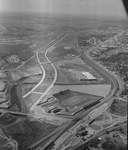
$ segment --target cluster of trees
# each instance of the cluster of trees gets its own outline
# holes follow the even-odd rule
[[[113,142],[108,139],[107,141],[106,139],[106,141],[102,143],[101,147],[105,150],[127,150],[127,146],[123,145],[125,146],[117,145]]]

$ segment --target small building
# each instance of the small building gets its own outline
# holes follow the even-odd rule
[[[82,72],[83,75],[88,79],[96,79],[91,73],[87,72]]]

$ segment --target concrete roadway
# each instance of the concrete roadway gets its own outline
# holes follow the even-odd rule
[[[38,49],[38,51],[36,53],[36,57],[39,64],[42,70],[43,74],[42,78],[38,84],[36,86],[23,96],[24,99],[26,97],[31,93],[41,84],[45,77],[45,71],[42,65],[41,64],[41,63],[38,56],[40,51],[44,51],[42,50],[48,46],[50,46],[51,43],[52,45],[55,40],[59,40],[57,39],[59,38],[63,35],[60,36],[53,40],[49,43],[47,44],[42,48]],[[50,49],[53,45],[49,48]],[[46,53],[45,51],[44,53]],[[31,58],[30,57],[30,59],[31,59]]]
[[[83,57],[82,55],[84,62],[88,65],[92,67],[90,68],[92,68],[102,76],[109,81],[110,81],[111,85],[111,90],[109,94],[106,98],[103,99],[99,105],[100,105],[111,99],[118,91],[119,90],[123,89],[122,88],[121,84],[119,84],[116,78],[110,73],[102,67],[99,65],[93,60],[92,60],[90,56],[89,57],[90,52],[89,50],[87,54],[86,52],[86,56]],[[62,138],[63,135],[58,138],[58,139],[55,143],[55,145],[54,150],[59,150],[63,147],[61,146],[64,145],[67,138],[68,137],[72,135],[75,130],[74,129],[78,127],[78,125],[79,127],[81,123],[79,121],[77,124],[70,129],[70,133],[68,130],[66,133],[63,134],[66,135],[66,136]],[[98,116],[96,115],[102,112],[100,111],[99,111],[99,108],[94,110],[85,117],[82,122],[84,121],[84,123],[89,123],[90,117],[91,119],[95,116],[95,117]],[[94,112],[96,114],[94,115]],[[92,116],[93,114],[93,117],[90,116]],[[98,111],[99,113],[97,113]],[[102,109],[102,106],[101,107]]]
[[[55,72],[55,76],[53,81],[49,87],[47,89],[41,96],[33,105],[30,110],[33,110],[35,106],[39,103],[42,98],[46,96],[44,95],[48,95],[47,94],[52,88],[57,78],[57,71],[55,67],[51,62],[49,58],[47,56],[48,51],[54,48],[55,45],[57,44],[67,36],[68,35],[65,35],[60,38],[62,39],[60,39],[56,42],[49,48],[47,49],[45,53],[44,53],[48,63],[50,63],[53,68]],[[42,80],[36,85],[37,86],[33,88],[35,89],[30,92],[30,93],[36,89],[36,88],[40,86],[40,84],[42,84],[44,80],[46,75],[45,70],[42,64],[39,59],[39,58],[38,54],[39,55],[37,52],[37,59],[40,66],[42,68],[43,74]]]

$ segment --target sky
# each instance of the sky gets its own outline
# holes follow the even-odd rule
[[[103,17],[109,17],[122,18],[126,18],[126,14],[121,0],[0,0],[0,11],[5,11],[18,12],[26,12],[24,13],[30,12],[49,13],[51,14],[56,13],[70,15],[80,15],[91,16],[96,17],[94,16]]]

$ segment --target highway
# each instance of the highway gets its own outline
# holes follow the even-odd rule
[[[44,79],[46,74],[45,73],[44,67],[42,66],[40,60],[39,61],[39,56],[38,56],[40,51],[41,51],[45,48],[51,44],[56,40],[62,36],[61,34],[60,36],[53,40],[51,42],[47,44],[42,48],[38,49],[36,53],[36,57],[40,66],[42,70],[42,74],[43,74],[42,78],[38,84],[27,93],[22,97],[24,98],[26,97],[31,93],[42,83]],[[49,49],[53,46],[54,45],[52,45]],[[48,51],[44,52],[44,53],[48,53],[46,52]],[[31,59],[30,57],[29,61]],[[45,56],[46,56],[46,55],[45,54]],[[33,58],[33,57],[32,56],[32,58]]]
[[[33,105],[30,110],[33,110],[35,106],[39,103],[42,98],[46,96],[44,95],[48,95],[47,94],[52,88],[57,78],[57,71],[55,67],[51,62],[49,58],[47,56],[48,51],[54,48],[54,46],[62,40],[67,36],[67,34],[59,37],[60,39],[47,49],[44,54],[46,58],[48,63],[50,63],[53,68],[55,72],[55,76],[53,81],[49,87],[47,89],[41,96]],[[35,90],[39,85],[40,87],[40,83],[41,85],[44,80],[46,75],[45,70],[42,63],[40,62],[39,58],[39,54],[38,53],[40,52],[37,52],[36,55],[37,55],[37,59],[39,64],[42,69],[43,73],[43,76],[41,80],[34,88],[34,90],[30,91],[30,93]]]
[[[84,124],[88,124],[90,120],[97,116],[98,115],[103,111],[106,106],[108,101],[114,96],[115,96],[119,89],[120,91],[122,88],[118,82],[115,76],[114,76],[100,65],[93,60],[90,56],[90,51],[89,49],[86,53],[86,55],[81,54],[81,57],[84,62],[97,72],[108,81],[109,81],[111,85],[111,89],[108,95],[102,100],[100,104],[96,105],[95,109],[93,106],[93,112],[90,108],[90,112],[85,116],[85,114],[83,114],[81,120],[76,123],[75,121],[71,123],[69,123],[63,131],[58,133],[57,135],[58,135],[57,137],[53,137],[51,142],[55,141],[55,145],[54,150],[60,150],[65,143],[66,139],[72,135],[75,131],[76,127],[77,128],[84,123]],[[37,51],[36,54],[36,58],[40,67],[42,71],[42,78],[38,84],[27,93],[23,96],[23,98],[27,97],[29,94],[33,93],[37,94],[40,93],[41,95],[39,99],[37,99],[35,103],[32,106],[30,110],[33,111],[34,109],[38,104],[41,100],[42,98],[46,96],[53,87],[55,82],[57,78],[57,72],[55,67],[50,60],[47,55],[50,50],[54,49],[54,46],[66,37],[68,34],[64,35],[62,35],[53,40],[42,48]],[[53,80],[44,92],[41,94],[41,92],[35,90],[42,84],[47,75],[45,70],[44,65],[47,63],[49,63],[52,67],[54,71],[54,78]],[[40,52],[43,54],[47,61],[42,63],[39,58],[40,54]],[[38,145],[41,144],[42,140],[38,143]],[[37,146],[35,143],[34,147]],[[72,126],[69,125],[73,124],[72,125]],[[98,107],[100,108],[97,108]]]
[[[54,50],[54,46],[57,44],[67,36],[69,34],[63,34],[59,36],[47,44],[42,48],[38,49],[35,55],[36,55],[36,58],[40,67],[42,71],[42,77],[39,83],[36,85],[29,91],[24,95],[23,94],[23,98],[25,98],[31,94],[31,93],[40,94],[41,94],[40,98],[34,103],[30,109],[31,112],[34,108],[40,101],[52,88],[57,78],[57,71],[55,67],[50,60],[47,55],[48,51],[52,50],[53,48]],[[54,70],[55,73],[54,78],[52,82],[48,88],[43,93],[37,90],[41,85],[45,79],[47,75],[44,67],[45,64],[50,64]],[[40,58],[40,53],[43,54],[47,61],[43,63],[41,62],[39,58]],[[32,56],[29,60],[33,58]],[[28,62],[27,60],[26,62]]]
[[[81,120],[76,123],[75,121],[71,123],[73,124],[71,126],[70,122],[65,129],[64,128],[63,132],[59,132],[57,137],[53,137],[51,142],[54,142],[55,144],[54,150],[60,150],[65,143],[67,138],[71,136],[75,131],[75,129],[84,123],[84,124],[88,124],[90,121],[92,119],[100,114],[105,109],[106,105],[109,105],[105,102],[107,102],[116,94],[119,89],[121,90],[122,88],[115,77],[109,72],[103,68],[103,67],[98,64],[93,60],[91,58],[89,55],[90,54],[90,50],[87,51],[86,55],[81,54],[81,58],[82,58],[84,62],[97,72],[108,81],[109,81],[111,85],[111,89],[108,95],[103,99],[102,100],[100,104],[96,105],[95,109],[94,106],[92,111],[91,108],[87,115],[86,115],[83,113]],[[55,71],[55,77],[52,83],[51,84],[38,100],[35,102],[32,108],[32,111],[36,105],[40,102],[41,98],[43,98],[50,90],[53,86],[56,80],[57,74],[56,69],[52,63],[50,61],[50,60],[47,56],[47,52],[53,48],[53,47],[56,43],[55,43],[45,51],[45,57],[47,60],[47,64],[48,62],[49,64],[50,62]],[[44,69],[41,62],[40,61],[37,52],[37,58],[38,62],[42,68],[42,70]],[[39,83],[37,87],[43,82],[43,80],[42,78],[42,82]],[[75,117],[77,118],[78,117],[79,119],[79,115]],[[57,43],[60,41],[63,39],[60,39]],[[68,129],[68,125],[70,126]],[[63,37],[64,38],[66,35]],[[43,78],[45,77],[41,77]]]
[[[104,109],[103,105],[108,103],[105,102],[108,102],[111,98],[117,94],[119,90],[122,90],[122,84],[119,83],[119,82],[114,75],[113,75],[107,70],[93,60],[90,56],[90,50],[88,50],[85,55],[81,54],[81,57],[84,62],[97,72],[108,81],[109,81],[111,85],[111,89],[108,95],[102,100],[100,104],[96,105],[96,107],[96,108],[93,108],[94,110],[90,112],[87,116],[83,117],[83,119],[78,122],[76,123],[78,124],[73,125],[70,129],[63,134],[55,141],[55,145],[53,149],[56,150],[61,150],[62,146],[65,145],[66,139],[72,135],[73,135],[73,132],[74,134],[76,128],[77,128],[84,123],[84,124],[88,124],[90,121],[92,119],[99,115],[99,113],[101,114]],[[99,106],[101,107],[97,108]],[[117,121],[118,123],[118,120]]]

